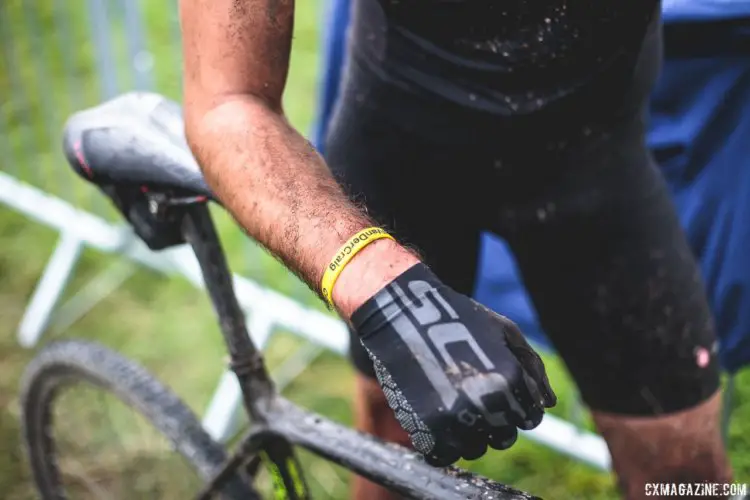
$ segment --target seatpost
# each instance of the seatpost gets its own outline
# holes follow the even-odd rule
[[[181,227],[184,238],[191,245],[200,266],[206,287],[219,320],[220,326],[230,357],[230,366],[237,376],[241,388],[246,409],[255,422],[263,422],[267,405],[274,392],[274,387],[263,361],[262,355],[250,338],[245,320],[245,316],[238,302],[234,289],[232,277],[217,233],[206,203],[196,203],[185,208]]]

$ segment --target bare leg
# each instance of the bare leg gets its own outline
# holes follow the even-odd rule
[[[595,423],[608,444],[612,455],[614,469],[618,476],[620,486],[627,500],[637,500],[655,497],[646,495],[646,484],[660,482],[672,483],[727,482],[731,480],[732,474],[720,433],[721,395],[719,391],[708,400],[692,408],[669,415],[649,417],[627,417],[599,412],[593,412]]]
[[[390,442],[394,442],[411,448],[408,436],[400,426],[388,404],[376,380],[357,373],[356,380],[355,415],[357,429]],[[357,475],[353,481],[352,494],[352,500],[397,500],[399,496]]]

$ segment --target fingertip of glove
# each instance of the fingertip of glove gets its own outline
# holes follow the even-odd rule
[[[511,428],[507,428],[503,431],[499,431],[490,435],[489,438],[489,443],[492,448],[496,450],[504,450],[508,449],[514,445],[518,438],[518,431],[513,427]]]
[[[545,393],[543,396],[543,403],[545,408],[551,408],[555,407],[558,401],[556,396],[554,393],[550,392],[549,393]]]
[[[517,439],[515,437],[514,439],[510,439],[499,443],[495,446],[493,446],[494,449],[499,451],[503,451],[509,449],[516,443]]]
[[[540,405],[545,408],[553,408],[557,403],[557,397],[552,388],[546,375],[543,372],[536,377],[528,375],[525,379],[531,393],[537,397]]]
[[[542,421],[543,415],[538,416],[540,417],[522,421],[518,426],[519,429],[526,431],[532,430],[533,429],[540,425],[541,421]]]

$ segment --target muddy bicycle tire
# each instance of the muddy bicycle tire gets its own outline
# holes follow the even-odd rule
[[[182,400],[140,365],[101,345],[89,341],[71,340],[51,343],[40,351],[29,364],[22,379],[21,398],[23,437],[35,485],[43,500],[58,500],[67,499],[62,487],[55,449],[55,442],[51,428],[53,424],[53,412],[56,396],[62,388],[82,384],[92,385],[113,395],[132,410],[142,416],[172,445],[174,452],[180,454],[204,483],[219,470],[226,458],[226,451],[204,431],[198,419]],[[261,499],[256,491],[237,476],[229,481],[222,490],[221,497],[227,499]]]

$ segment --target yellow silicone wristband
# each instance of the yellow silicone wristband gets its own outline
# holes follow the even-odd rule
[[[321,290],[324,297],[329,306],[333,308],[332,297],[332,291],[336,281],[346,264],[361,250],[374,241],[385,238],[393,240],[392,236],[382,229],[377,227],[369,227],[358,232],[339,248],[337,252],[331,260],[324,273],[321,283]]]

